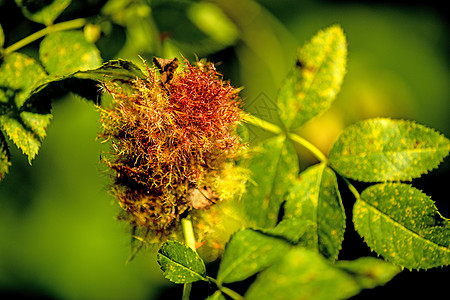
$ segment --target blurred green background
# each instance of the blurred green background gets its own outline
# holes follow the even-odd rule
[[[269,121],[278,122],[274,109],[277,89],[293,63],[296,49],[319,30],[333,24],[341,24],[347,36],[349,49],[348,69],[341,92],[330,110],[301,129],[300,133],[326,152],[344,127],[360,119],[378,116],[413,119],[450,136],[448,29],[443,1],[278,1],[272,0],[172,1],[85,0],[73,2],[57,21],[63,21],[86,16],[101,29],[102,35],[97,44],[105,61],[119,57],[141,64],[138,54],[149,60],[154,55],[166,58],[183,55],[190,60],[205,57],[217,63],[218,70],[235,85],[245,87],[242,93],[247,110]],[[162,276],[151,251],[141,252],[131,264],[125,263],[130,253],[130,236],[127,226],[115,220],[118,210],[108,192],[110,179],[99,162],[99,156],[106,147],[95,140],[99,126],[98,113],[90,103],[70,95],[56,101],[53,106],[54,117],[39,154],[31,167],[24,156],[11,144],[13,166],[0,186],[0,298],[97,299],[169,299],[171,295],[181,296]],[[387,291],[404,289],[403,295],[415,295],[426,288],[438,294],[446,289],[436,279],[449,282],[450,277],[446,269],[401,274],[385,287],[359,295],[360,299],[375,299]],[[12,0],[0,0],[0,21],[6,36],[6,47],[43,27],[25,20]],[[450,180],[448,158],[440,169],[413,183],[435,199],[443,215],[450,218],[450,207],[445,189]],[[342,258],[353,258],[356,252],[369,255],[360,240],[348,236],[344,245]],[[302,168],[315,162],[307,153],[298,148]],[[19,50],[36,58],[38,42]],[[255,131],[255,139],[264,138],[264,133]]]

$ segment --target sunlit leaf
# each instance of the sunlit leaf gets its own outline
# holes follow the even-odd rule
[[[260,229],[260,231],[270,236],[281,238],[293,244],[298,244],[305,233],[305,232],[309,227],[309,221],[300,219],[288,218],[289,219],[284,219],[275,226],[277,227]]]
[[[370,182],[404,180],[410,180],[418,177],[437,167],[450,150],[450,141],[434,130],[410,121],[377,118],[363,121],[346,128],[332,148],[329,158],[331,166],[342,175],[357,180]]]
[[[52,117],[49,110],[42,113],[36,113],[36,111],[27,111],[23,105],[24,101],[28,98],[34,86],[46,78],[46,74],[40,65],[33,59],[25,55],[18,53],[10,53],[4,60],[0,68],[0,87],[1,95],[0,126],[2,130],[17,146],[28,157],[29,163],[35,157],[39,150],[41,142],[46,135],[46,130]]]
[[[32,58],[26,55],[20,53],[14,52],[5,57],[0,67],[0,89],[2,89],[9,99],[1,102],[9,102],[19,108],[21,107],[35,86],[41,81],[45,79],[48,76],[38,62]]]
[[[57,32],[47,35],[40,44],[39,57],[49,74],[54,75],[63,75],[70,74],[77,71],[82,71],[97,68],[101,65],[102,61],[99,50],[97,49],[95,45],[87,41],[81,31],[64,31],[62,32]]]
[[[21,8],[24,15],[29,19],[35,22],[40,23],[47,25],[52,24],[57,17],[68,7],[71,2],[71,0],[34,1],[19,0],[15,0],[17,5]]]
[[[309,300],[322,300],[345,299],[358,293],[360,289],[358,285],[351,276],[341,270],[331,263],[318,253],[304,248],[296,248],[286,253],[275,263],[259,274],[256,280],[250,287],[245,295],[245,299],[252,300],[268,299],[287,300],[296,299]]]
[[[164,277],[175,283],[189,283],[201,280],[205,280],[206,273],[206,269],[203,261],[194,250],[176,241],[166,241],[160,248],[157,255],[157,259],[160,266],[164,273]]]
[[[99,100],[99,84],[104,80],[117,80],[128,81],[137,78],[142,78],[145,76],[139,68],[131,62],[119,59],[110,61],[105,63],[100,67],[95,69],[83,71],[78,71],[69,75],[57,76],[50,78],[34,89],[29,99],[24,105],[29,110],[35,110],[39,107],[45,108],[49,108],[51,104],[51,99],[65,94],[71,92],[76,94],[97,104]]]
[[[347,46],[344,34],[340,26],[335,25],[321,31],[315,36],[299,50],[296,64],[284,81],[279,92],[278,99],[279,114],[286,127],[291,128],[297,128],[329,108],[340,89],[346,69],[346,64]]]
[[[244,280],[267,267],[277,260],[289,250],[291,245],[282,239],[272,237],[250,229],[244,229],[234,234],[227,246],[221,263],[218,271],[217,280],[222,283],[226,283]]]
[[[401,272],[401,268],[394,265],[381,259],[376,258],[372,257],[364,257],[351,261],[337,261],[336,266],[346,272],[354,278],[360,287],[366,289],[370,289],[380,285],[383,285],[388,282],[396,275]]]
[[[237,205],[240,205],[249,219],[251,225],[259,227],[267,227],[274,226],[278,218],[279,210],[285,194],[298,174],[298,164],[296,152],[292,144],[283,136],[277,136],[264,141],[251,161],[249,168],[252,173],[252,179],[248,184],[247,191]]]
[[[353,219],[357,232],[362,236],[369,247],[388,261],[410,269],[426,269],[450,264],[450,222],[440,215],[433,201],[421,191],[409,185],[398,183],[380,184],[369,187],[361,194],[361,198],[356,201],[353,211]]]
[[[288,219],[292,218],[307,221],[309,225],[301,240],[305,246],[317,250],[326,257],[332,260],[336,259],[340,249],[343,238],[345,227],[345,215],[337,185],[337,180],[334,172],[323,163],[311,167],[301,173],[298,181],[290,191],[285,204],[285,214],[284,219]]]

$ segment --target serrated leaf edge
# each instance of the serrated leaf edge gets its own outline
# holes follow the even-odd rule
[[[360,182],[377,183],[384,183],[400,181],[411,181],[412,179],[419,178],[424,175],[428,174],[432,171],[440,167],[440,165],[450,153],[450,140],[446,136],[435,129],[419,123],[413,120],[398,119],[386,118],[380,118],[371,118],[362,120],[350,125],[342,130],[338,135],[332,144],[328,157],[329,157],[328,163],[329,167],[333,169],[337,173],[342,175],[342,176],[356,180]],[[423,127],[426,131],[437,135],[447,140],[448,145],[447,149],[447,153],[439,159],[435,167],[428,169],[421,173],[417,175],[405,177],[397,177],[386,180],[368,180],[360,178],[345,176],[334,168],[332,163],[333,159],[332,155],[333,151],[333,147],[340,138],[345,131],[349,128],[358,126],[362,123],[370,121],[391,121],[400,123],[405,124],[409,123],[415,126],[417,125]],[[445,146],[444,148],[433,148],[435,153],[439,149],[445,150]],[[388,151],[386,152],[379,152],[382,153],[397,153],[399,152]],[[349,155],[345,157],[352,157],[350,156],[358,157],[358,155]]]
[[[431,245],[435,248],[444,248],[442,249],[450,254],[450,248],[435,243],[421,236],[416,232],[404,226],[388,215],[385,214],[369,203],[363,200],[361,196],[356,200],[363,203],[373,211],[377,212],[384,217],[393,224],[398,227],[406,231],[410,232],[416,237],[422,240]],[[361,237],[363,237],[364,242],[369,246],[369,248],[379,256],[381,256],[388,261],[393,264],[403,268],[405,267],[393,261],[388,257],[383,256],[385,255],[380,254],[370,246],[367,242],[367,237],[359,233],[358,229],[357,231],[358,225],[353,221],[356,230]],[[390,183],[386,184],[393,185],[407,185],[421,192],[425,195],[422,190],[416,188],[409,184],[401,183],[396,184]],[[434,267],[426,268],[422,268],[414,268],[416,271],[421,269],[426,270]],[[353,216],[355,216],[356,202],[353,209]]]

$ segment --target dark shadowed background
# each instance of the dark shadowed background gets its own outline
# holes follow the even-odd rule
[[[74,1],[57,21],[62,21],[80,17],[91,17],[94,22],[100,11],[109,16],[104,35],[97,43],[105,61],[119,57],[141,63],[138,54],[149,60],[154,55],[170,58],[181,53],[190,60],[205,57],[216,62],[220,72],[235,85],[245,87],[242,93],[247,110],[269,121],[277,122],[274,104],[278,88],[293,62],[296,49],[319,30],[333,24],[341,24],[348,39],[348,68],[342,89],[331,109],[298,131],[326,153],[343,127],[362,119],[379,116],[411,119],[434,128],[450,138],[450,89],[448,24],[443,1],[290,1],[286,0],[236,1],[120,1]],[[130,252],[130,235],[126,225],[115,220],[118,210],[108,193],[109,177],[98,158],[105,146],[96,141],[99,115],[92,104],[70,95],[53,102],[54,117],[38,156],[30,166],[24,156],[11,144],[13,167],[0,185],[0,298],[57,299],[158,299],[181,298],[181,291],[163,278],[152,252],[141,252],[131,264],[125,264]],[[405,271],[385,286],[363,292],[354,299],[386,299],[400,292],[403,298],[415,299],[422,293],[430,298],[448,294],[449,270],[445,268],[425,272]],[[43,27],[24,19],[13,0],[0,0],[0,21],[6,36],[5,47]],[[412,182],[435,200],[444,217],[450,217],[448,190],[450,165],[448,157],[439,169]],[[354,232],[350,222],[340,259],[351,259],[363,255],[373,255]],[[298,151],[302,169],[316,161],[300,147]],[[19,51],[37,58],[38,42]],[[343,194],[344,203],[351,208],[352,196]],[[123,5],[124,9],[114,11],[114,5]],[[207,297],[207,287],[199,296]],[[257,138],[264,138],[264,133],[257,133]],[[107,8],[102,8],[104,2],[109,2]]]

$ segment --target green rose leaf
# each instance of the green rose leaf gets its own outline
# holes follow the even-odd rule
[[[432,199],[419,190],[407,184],[395,183],[379,184],[370,187],[363,191],[360,198],[356,201],[353,211],[353,220],[356,230],[364,239],[371,249],[391,262],[410,269],[426,269],[450,264],[450,220],[441,217]]]
[[[279,114],[286,127],[293,129],[297,128],[318,115],[328,109],[335,98],[340,89],[346,69],[346,64],[347,46],[344,34],[340,26],[335,25],[321,31],[302,47],[299,50],[296,64],[284,81],[279,92],[278,99]]]
[[[0,181],[4,178],[7,173],[8,173],[9,167],[11,165],[10,160],[10,154],[8,150],[8,147],[6,139],[1,130],[0,132]]]
[[[38,106],[49,108],[51,103],[51,99],[65,94],[71,92],[76,94],[97,104],[99,100],[99,84],[104,80],[120,80],[125,82],[137,78],[142,78],[145,76],[139,68],[131,62],[119,59],[110,61],[105,63],[99,68],[85,71],[78,71],[72,74],[58,77],[52,77],[33,90],[32,94],[24,105],[28,110],[36,110]]]
[[[30,111],[23,105],[25,101],[29,96],[34,86],[38,85],[41,81],[45,80],[47,76],[45,72],[39,64],[34,59],[19,53],[12,53],[5,57],[0,68],[0,126],[5,135],[9,137],[28,158],[29,162],[35,157],[46,134],[46,130],[52,117],[50,113],[49,109],[40,109],[40,114],[36,110]]]
[[[252,300],[268,299],[287,300],[293,299],[316,300],[321,300],[346,299],[358,293],[360,289],[358,285],[351,276],[341,270],[331,263],[318,253],[304,248],[295,248],[288,252],[283,254],[280,260],[270,266],[265,270],[259,274],[255,281],[250,287],[245,295],[245,299]]]
[[[264,229],[259,229],[259,231],[267,235],[283,239],[287,241],[292,244],[296,244],[300,243],[301,239],[305,233],[306,230],[310,225],[308,220],[296,219],[285,219],[278,223],[276,227]]]
[[[125,81],[146,77],[143,73],[140,68],[130,61],[120,59],[116,60],[112,60],[105,63],[98,68],[90,70],[77,72],[71,76],[81,79],[85,79],[94,80],[100,82],[105,79],[117,80],[121,80]]]
[[[306,231],[301,240],[303,244],[309,248],[317,250],[326,257],[332,260],[336,259],[342,244],[345,228],[345,213],[338,189],[336,176],[332,170],[323,163],[312,166],[300,174],[300,178],[290,191],[286,199],[284,220],[297,219],[306,221],[309,226]]]
[[[0,66],[0,89],[2,90],[2,94],[0,98],[0,102],[8,102],[12,105],[13,103],[16,107],[20,108],[28,97],[34,87],[47,78],[47,75],[39,63],[29,56],[17,52],[13,52],[6,56]]]
[[[330,165],[339,173],[350,178],[362,181],[371,182],[405,180],[410,180],[418,177],[437,167],[448,154],[450,150],[450,141],[434,130],[410,121],[377,118],[360,122],[345,129],[333,146],[329,156]]]
[[[70,74],[80,70],[83,71],[99,67],[101,65],[102,61],[99,50],[97,49],[95,45],[87,41],[81,31],[64,31],[60,32],[57,32],[47,35],[40,44],[39,57],[49,74],[58,76]]]
[[[267,267],[277,260],[292,246],[284,240],[269,236],[251,229],[244,229],[234,234],[227,245],[219,269],[217,277],[218,282],[223,283],[227,283],[244,280],[249,277]]]
[[[277,221],[281,203],[283,202],[283,197],[298,173],[298,165],[297,156],[294,147],[285,137],[280,135],[266,140],[257,148],[257,152],[252,159],[250,163],[249,168],[253,175],[251,180],[248,184],[247,191],[236,205],[240,205],[249,219],[249,226],[264,227],[270,227],[275,225]]]
[[[40,23],[46,25],[51,25],[54,21],[70,4],[72,0],[64,0],[42,1],[33,1],[19,0],[15,0],[17,5],[21,8],[24,15],[29,19],[35,22]]]
[[[245,295],[245,299],[251,300],[262,299],[271,299],[286,300],[291,299],[314,300],[321,300],[346,299],[357,294],[363,289],[372,288],[386,283],[399,273],[400,269],[382,260],[374,258],[361,258],[354,261],[340,261],[336,263],[332,263],[317,252],[303,248],[297,247],[284,254],[282,258],[262,272],[258,276]]]
[[[366,289],[370,289],[380,285],[383,285],[390,281],[394,276],[401,272],[401,268],[394,265],[381,259],[370,257],[364,257],[351,261],[337,261],[336,266],[346,272],[354,278],[360,287]]]
[[[169,280],[175,283],[190,283],[201,280],[205,280],[206,273],[206,269],[203,261],[194,250],[176,241],[168,241],[163,243],[157,254],[157,259],[160,266],[164,273],[164,276]]]

